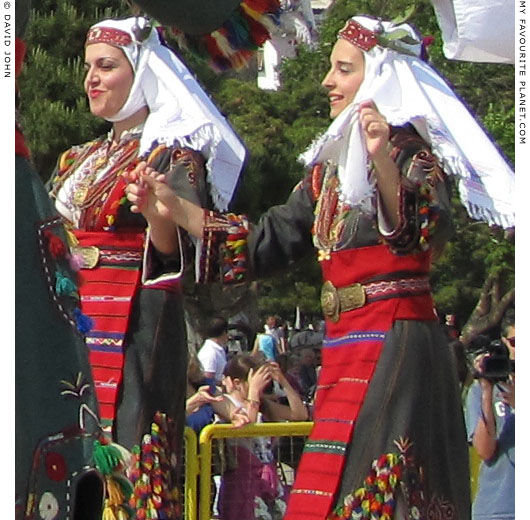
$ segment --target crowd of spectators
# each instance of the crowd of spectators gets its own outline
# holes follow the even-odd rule
[[[200,352],[217,341],[215,351],[221,348],[224,355],[222,363],[222,381],[217,380],[212,364],[204,353],[198,355],[204,359],[202,371],[196,355],[190,360],[188,399],[188,423],[193,426],[205,421],[231,422],[236,426],[267,420],[310,420],[320,366],[320,356],[323,336],[319,322],[302,330],[289,329],[278,317],[267,316],[262,331],[246,341],[247,351],[229,349],[230,337],[226,322],[217,318],[211,322],[225,323],[222,333],[211,331]],[[500,328],[500,340],[496,342],[492,336],[478,336],[468,346],[460,341],[460,332],[455,315],[449,314],[443,318],[450,348],[453,352],[461,388],[469,442],[480,459],[472,520],[509,519],[514,519],[515,417],[515,325],[514,312],[511,308],[505,315]],[[230,443],[228,453],[233,463],[221,480],[219,514],[222,520],[253,518],[253,507],[263,508],[264,514],[280,517],[285,491],[277,480],[276,461],[273,455],[271,438],[249,438]],[[263,480],[253,483],[251,475],[262,474]],[[249,483],[244,492],[238,484],[244,480]],[[492,367],[507,372],[491,375]]]
[[[312,402],[316,387],[321,340],[305,344],[299,340],[291,347],[288,334],[278,318],[269,315],[264,323],[263,331],[250,340],[241,341],[241,328],[231,327],[222,317],[213,317],[203,335],[204,341],[197,354],[190,352],[188,372],[188,389],[186,405],[187,424],[198,433],[207,425],[213,423],[230,423],[236,428],[265,421],[305,421],[311,419]],[[289,489],[277,476],[282,466],[276,454],[282,449],[281,439],[248,436],[226,440],[223,457],[225,462],[221,474],[214,477],[217,496],[213,504],[215,513],[222,520],[249,520],[260,517],[282,518]],[[239,348],[230,348],[230,342],[235,337]],[[248,346],[245,352],[240,345]]]

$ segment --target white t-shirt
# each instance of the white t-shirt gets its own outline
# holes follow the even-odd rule
[[[225,352],[223,347],[211,339],[206,339],[203,345],[198,352],[198,357],[204,372],[211,372],[215,373],[215,379],[218,383],[222,380],[224,368],[227,362]]]

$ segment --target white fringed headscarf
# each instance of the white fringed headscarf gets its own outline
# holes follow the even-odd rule
[[[144,106],[149,107],[149,115],[145,123],[140,142],[139,156],[149,151],[154,143],[187,147],[200,152],[205,156],[208,180],[213,201],[218,210],[226,210],[234,192],[245,158],[246,150],[236,134],[186,67],[169,48],[161,44],[157,30],[149,27],[147,19],[141,17],[133,17],[122,20],[105,20],[92,26],[86,43],[91,44],[91,31],[98,28],[116,29],[128,33],[132,40],[128,45],[121,45],[114,42],[105,42],[116,46],[124,52],[133,67],[135,77],[128,99],[116,115],[106,119],[112,122],[125,120]],[[147,33],[145,39],[135,37],[142,31]]]
[[[421,39],[409,24],[395,25],[365,17],[353,17],[354,21],[378,35],[386,36],[393,49],[379,44],[364,52],[365,64],[365,77],[352,103],[341,112],[325,132],[299,158],[308,166],[328,160],[337,162],[342,196],[349,204],[367,207],[375,186],[369,181],[367,171],[367,153],[357,108],[362,101],[372,100],[390,125],[401,126],[410,122],[429,145],[445,172],[456,177],[461,201],[472,218],[483,220],[489,224],[509,228],[515,226],[514,199],[514,186],[515,176],[513,170],[472,115],[440,76],[420,58]],[[403,34],[407,43],[403,43]]]

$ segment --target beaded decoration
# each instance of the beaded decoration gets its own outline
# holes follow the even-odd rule
[[[230,213],[221,215],[211,211],[205,211],[203,236],[199,274],[199,282],[203,283],[215,279],[220,272],[222,283],[227,284],[241,282],[245,279],[248,267],[247,256],[247,236],[249,232],[249,223],[246,217]]]
[[[331,162],[327,162],[321,169],[313,169],[312,176],[312,190],[313,194],[318,194],[318,198],[314,211],[315,217],[312,232],[314,245],[319,251],[319,261],[329,258],[329,252],[339,248],[344,237],[344,227],[346,220],[353,208],[340,198],[340,183],[337,174],[337,165]],[[320,184],[319,188],[316,187]]]
[[[114,230],[114,226],[119,207],[127,202],[124,192],[125,184],[120,178],[125,171],[132,171],[138,162],[137,154],[140,140],[134,138],[132,134],[126,138],[121,140],[117,148],[110,151],[111,140],[99,139],[78,147],[74,147],[63,154],[59,162],[59,167],[53,180],[51,196],[55,199],[59,197],[62,186],[68,178],[72,177],[71,185],[66,196],[61,196],[61,203],[77,218],[76,227],[91,230]]]
[[[427,173],[425,183],[419,184],[418,193],[419,197],[418,204],[418,216],[420,231],[419,246],[420,250],[425,250],[429,248],[429,240],[435,231],[440,214],[440,207],[435,203],[434,196],[434,188],[436,183],[443,182],[443,172],[432,155],[424,151],[417,153],[415,160],[422,163],[424,170]]]
[[[433,205],[433,195],[429,185],[423,184],[418,187],[419,198],[418,199],[418,216],[420,232],[419,243],[419,250],[424,251],[429,249],[429,238],[433,235],[439,216],[439,208]]]
[[[235,281],[243,281],[246,271],[246,250],[248,229],[241,228],[239,219],[236,215],[228,214],[227,218],[232,225],[229,229],[222,257],[222,273],[223,281],[227,283],[231,283]]]
[[[172,475],[176,469],[177,462],[175,454],[170,445],[171,434],[170,429],[171,424],[163,413],[156,412],[150,434],[144,435],[141,446],[134,446],[133,451],[132,468],[129,473],[129,477],[133,484],[133,493],[129,501],[129,506],[135,510],[137,520],[165,519],[170,520],[181,518],[181,509],[178,489]]]

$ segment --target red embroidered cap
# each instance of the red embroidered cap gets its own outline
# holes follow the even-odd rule
[[[131,35],[124,31],[115,28],[99,27],[94,27],[89,30],[85,44],[85,46],[96,43],[105,43],[124,47],[129,45],[132,41]]]
[[[342,38],[345,39],[354,45],[365,51],[368,51],[377,45],[377,39],[375,33],[363,26],[354,20],[349,20],[342,29],[338,32],[338,38]]]

